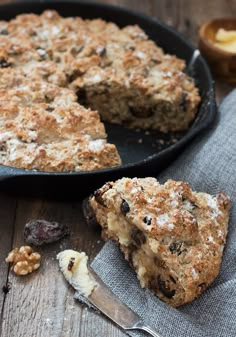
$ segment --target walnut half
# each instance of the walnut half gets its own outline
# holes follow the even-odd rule
[[[41,257],[39,253],[35,252],[33,252],[32,248],[29,246],[23,246],[19,248],[14,248],[8,255],[5,261],[9,263],[12,263],[11,269],[13,270],[16,275],[26,275],[39,268],[40,267],[40,263]]]

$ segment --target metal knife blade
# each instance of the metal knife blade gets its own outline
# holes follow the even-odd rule
[[[97,283],[97,285],[90,295],[88,297],[89,302],[93,304],[100,311],[124,329],[127,329],[132,327],[140,321],[140,317],[135,313],[125,304],[116,296],[114,294],[100,278],[90,267],[89,271]]]
[[[102,313],[113,321],[119,326],[125,330],[134,330],[138,329],[149,333],[154,337],[162,337],[149,326],[145,324],[139,316],[134,312],[115,295],[100,278],[89,266],[89,271],[90,275],[94,278],[97,284],[90,295],[87,298],[88,301]]]

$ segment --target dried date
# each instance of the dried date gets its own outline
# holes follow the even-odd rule
[[[134,245],[137,247],[139,247],[146,242],[146,238],[144,233],[140,230],[137,228],[133,228],[130,234],[131,237]]]
[[[94,197],[96,201],[96,202],[105,207],[106,207],[105,203],[102,197],[103,197],[104,192],[100,189],[96,190],[94,193]]]
[[[0,31],[0,35],[9,35],[9,33],[7,29],[5,28],[1,30]]]
[[[95,213],[90,204],[90,198],[87,198],[83,200],[82,205],[83,214],[88,225],[93,227],[96,228],[100,229],[100,227],[97,221]]]
[[[172,290],[168,287],[167,282],[162,280],[160,276],[160,274],[157,279],[157,282],[159,290],[164,296],[168,298],[172,298],[175,294],[175,290],[174,289]]]
[[[87,94],[85,89],[83,88],[79,88],[76,92],[77,97],[78,101],[81,105],[85,105],[86,107],[87,99]]]
[[[129,107],[130,113],[134,116],[140,118],[147,118],[153,116],[155,112],[155,110],[149,107],[145,107],[145,106],[143,107]]]
[[[68,227],[62,224],[60,224],[56,222],[51,222],[44,220],[32,220],[25,225],[24,232],[24,237],[25,241],[29,244],[32,244],[38,246],[47,243],[51,243],[57,241],[66,235],[68,235],[70,232]]]
[[[185,251],[187,250],[185,249],[182,250],[182,247],[183,243],[181,242],[174,242],[170,244],[169,249],[172,254],[177,254],[178,256],[184,252]]]
[[[120,209],[122,213],[122,214],[126,215],[130,210],[130,208],[128,202],[124,199],[123,198],[120,206]]]
[[[109,182],[107,182],[102,188],[95,190],[94,194],[93,194],[96,201],[96,202],[105,207],[106,207],[105,201],[103,199],[103,194],[109,190],[111,187],[112,189],[112,184]]]
[[[143,218],[143,222],[148,226],[150,226],[152,221],[152,218],[150,216],[146,216]]]
[[[11,63],[10,63],[6,60],[3,58],[1,58],[0,61],[0,68],[6,68],[11,66]]]
[[[75,257],[71,257],[67,268],[69,272],[70,271],[71,271],[74,265]]]
[[[184,92],[182,95],[182,97],[180,105],[183,111],[186,112],[187,110],[187,100],[188,94]]]
[[[198,286],[200,290],[200,292],[202,292],[207,288],[207,284],[203,282],[204,283],[199,284]]]
[[[97,46],[96,50],[95,50],[97,55],[101,56],[105,56],[106,52],[106,47],[102,46]]]

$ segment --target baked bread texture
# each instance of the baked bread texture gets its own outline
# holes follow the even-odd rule
[[[100,19],[84,20],[78,17],[63,18],[54,10],[47,10],[40,15],[30,14],[20,15],[8,22],[0,20],[0,114],[5,116],[0,119],[1,145],[0,164],[46,171],[81,171],[120,165],[121,161],[115,146],[107,143],[105,132],[97,111],[104,121],[126,125],[132,127],[157,129],[164,132],[186,130],[194,119],[200,99],[198,91],[190,77],[184,73],[185,62],[175,57],[167,54],[145,35],[143,30],[137,26],[128,26],[121,29],[113,23],[104,21]],[[31,123],[32,132],[27,132]]]
[[[230,206],[229,198],[223,192],[213,196],[206,193],[193,192],[188,184],[184,182],[169,180],[161,186],[155,178],[123,178],[114,182],[109,182],[95,192],[93,196],[89,198],[90,218],[91,220],[91,209],[102,229],[102,235],[105,240],[110,239],[116,242],[135,271],[142,287],[148,287],[162,300],[176,307],[192,301],[206,289],[213,281],[219,272],[226,237]]]
[[[100,120],[99,114],[78,104],[75,93],[67,88],[63,88],[36,78],[34,79],[26,77],[21,72],[10,69],[2,77],[0,68],[0,110],[1,114],[0,125],[0,163],[11,166],[52,172],[83,171],[93,170],[120,165],[121,161],[115,145],[107,143],[104,125]]]

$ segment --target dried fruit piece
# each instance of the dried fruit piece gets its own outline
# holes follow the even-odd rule
[[[89,202],[89,198],[87,198],[83,200],[82,205],[83,214],[86,220],[87,224],[100,229],[99,225],[96,218],[94,211],[91,206]]]
[[[161,279],[160,275],[159,274],[157,281],[157,282],[160,292],[161,290],[162,294],[168,298],[172,298],[175,294],[175,289],[171,290],[168,285],[168,282]]]
[[[100,56],[104,56],[106,53],[106,47],[102,46],[97,46],[96,50],[96,54],[98,54]]]
[[[67,271],[71,271],[74,265],[75,261],[75,257],[71,257],[69,261],[67,269],[69,270]]]
[[[144,107],[138,107],[132,108],[134,107],[129,107],[130,113],[134,116],[138,117],[139,118],[145,118],[150,117],[154,115],[155,111],[153,108],[142,106]]]
[[[152,221],[152,218],[150,216],[146,216],[143,218],[143,222],[148,226],[150,226]]]
[[[26,275],[32,272],[40,267],[40,263],[41,257],[39,253],[35,252],[33,252],[32,248],[29,246],[23,246],[19,248],[14,248],[8,255],[5,261],[12,264],[11,268],[17,276],[18,275]]]
[[[131,237],[134,243],[137,247],[139,247],[146,242],[146,238],[144,233],[140,230],[136,228],[133,228],[130,234]]]
[[[187,110],[187,100],[188,94],[184,92],[182,95],[182,97],[180,105],[184,112],[188,111]]]
[[[106,207],[106,205],[104,203],[102,198],[103,192],[99,190],[96,190],[94,193],[95,200],[103,206]]]
[[[3,58],[1,58],[0,61],[0,68],[5,68],[10,66],[11,65],[8,61]]]
[[[45,243],[51,243],[57,241],[66,235],[68,235],[70,232],[68,227],[62,224],[60,224],[56,222],[51,222],[44,220],[33,220],[31,221],[25,225],[24,232],[24,236],[25,240],[28,244],[32,244],[37,246],[41,245]]]
[[[125,215],[130,211],[130,209],[129,205],[127,201],[123,199],[120,207],[121,212]]]
[[[87,94],[85,90],[86,89],[80,88],[79,88],[76,93],[78,101],[81,105],[86,105],[87,99]]]
[[[178,256],[182,254],[182,253],[186,251],[186,249],[182,249],[183,243],[181,242],[172,242],[169,247],[170,252],[173,254],[177,254]]]
[[[0,35],[8,35],[9,33],[7,29],[6,28],[2,28],[4,29],[0,30]]]
[[[94,193],[95,200],[103,206],[106,207],[106,206],[103,199],[103,194],[109,190],[111,187],[112,189],[112,184],[109,182],[107,182],[103,187],[103,188],[96,190]]]

